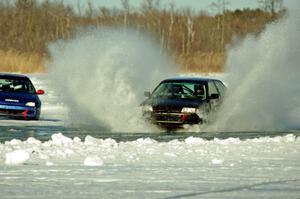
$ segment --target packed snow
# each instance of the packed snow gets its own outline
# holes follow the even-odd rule
[[[256,197],[273,198],[297,198],[300,193],[300,138],[291,134],[284,136],[270,137],[242,140],[234,138],[207,140],[195,137],[189,137],[182,141],[178,140],[173,140],[166,142],[159,142],[150,138],[141,138],[134,141],[117,142],[113,139],[97,139],[87,135],[83,141],[76,136],[72,139],[57,132],[49,141],[42,142],[34,138],[29,138],[25,141],[13,140],[0,144],[0,178],[1,198],[28,198],[35,197],[52,198],[56,197],[63,198],[144,198],[183,198],[187,197],[200,198],[252,198]]]
[[[167,142],[159,142],[150,138],[141,138],[134,141],[120,142],[110,138],[106,139],[98,139],[87,135],[83,141],[77,137],[72,138],[67,137],[60,133],[52,135],[51,140],[43,142],[31,137],[24,141],[14,139],[6,142],[0,145],[1,165],[22,165],[26,164],[33,165],[46,165],[51,162],[55,165],[67,165],[70,163],[77,165],[88,166],[101,166],[105,164],[125,164],[129,163],[144,164],[149,163],[166,164],[182,162],[201,165],[205,164],[220,165],[243,164],[243,157],[245,157],[245,162],[257,159],[256,154],[272,156],[279,153],[288,155],[298,154],[300,149],[300,138],[290,134],[284,136],[256,138],[256,139],[241,140],[237,138],[206,140],[202,138],[193,137],[189,137],[182,141],[174,140]],[[237,155],[240,157],[238,161],[234,159]],[[280,160],[281,158],[275,158]]]

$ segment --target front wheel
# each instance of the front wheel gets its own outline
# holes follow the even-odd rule
[[[37,109],[36,114],[34,117],[28,119],[33,120],[39,120],[40,119],[40,115],[41,109],[39,109],[41,108]]]

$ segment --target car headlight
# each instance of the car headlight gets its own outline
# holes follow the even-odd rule
[[[196,110],[198,109],[195,108],[183,107],[181,111],[183,113],[196,113]]]
[[[24,105],[26,106],[33,107],[35,107],[36,103],[35,105],[35,102],[28,102]]]
[[[148,105],[144,105],[146,106],[142,106],[142,111],[145,112],[152,112],[153,110],[152,106]]]

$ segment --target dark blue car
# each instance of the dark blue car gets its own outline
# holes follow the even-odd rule
[[[41,106],[41,102],[38,95],[45,94],[43,90],[36,91],[32,83],[28,77],[24,75],[8,74],[0,74],[0,116],[8,117],[12,118],[27,119],[37,120],[40,118]]]
[[[178,128],[182,128],[186,125],[200,124],[209,121],[209,114],[219,107],[224,96],[226,88],[220,80],[205,78],[183,77],[173,78],[164,80],[156,87],[152,93],[146,91],[144,96],[148,97],[141,105],[142,107],[143,115],[146,119],[159,126],[167,129]]]

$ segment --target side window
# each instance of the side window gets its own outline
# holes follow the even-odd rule
[[[214,81],[210,81],[208,82],[209,96],[211,96],[211,94],[218,94],[218,92],[214,83],[212,82]]]
[[[218,81],[215,81],[215,83],[219,92],[221,96],[224,96],[225,94],[225,89],[226,91],[225,87],[222,82]]]

